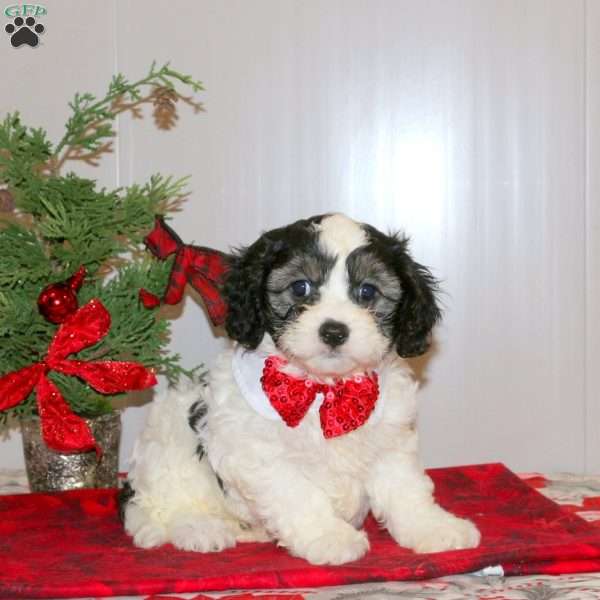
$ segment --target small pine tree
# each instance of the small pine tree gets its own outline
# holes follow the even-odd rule
[[[57,329],[38,312],[37,299],[41,289],[50,283],[67,280],[82,264],[88,272],[78,297],[80,307],[94,297],[100,298],[112,316],[112,329],[102,341],[75,356],[83,360],[135,360],[175,381],[183,374],[193,375],[179,365],[179,356],[164,351],[169,339],[169,323],[141,305],[137,294],[142,287],[160,296],[166,287],[172,260],[157,261],[142,249],[143,238],[153,227],[155,215],[163,215],[177,208],[183,197],[186,180],[155,175],[146,183],[113,190],[99,189],[96,182],[64,170],[70,161],[79,159],[94,165],[110,147],[115,134],[112,125],[119,114],[128,111],[138,115],[142,104],[154,104],[154,116],[159,128],[170,128],[176,119],[175,102],[180,98],[197,109],[201,106],[191,98],[182,95],[179,88],[188,88],[194,93],[203,89],[200,83],[170,68],[168,64],[158,69],[154,63],[145,78],[129,83],[121,73],[112,78],[106,94],[100,99],[89,93],[75,95],[63,138],[55,144],[50,143],[45,130],[24,126],[18,113],[8,114],[0,125],[0,186],[4,201],[0,203],[0,375],[22,368],[43,358]],[[52,372],[48,375],[58,386],[74,412],[87,418],[112,410],[108,397],[99,394],[79,379]],[[4,423],[10,416],[25,417],[36,414],[35,391],[24,402],[0,415]]]

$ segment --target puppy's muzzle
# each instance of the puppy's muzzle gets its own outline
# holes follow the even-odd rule
[[[348,338],[350,333],[348,326],[343,323],[329,319],[322,323],[319,329],[319,337],[323,342],[332,348],[342,345]]]

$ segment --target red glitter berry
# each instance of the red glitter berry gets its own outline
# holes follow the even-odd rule
[[[75,274],[65,281],[50,284],[43,289],[38,297],[38,307],[40,312],[48,321],[57,324],[62,323],[72,314],[77,310],[78,306],[77,294],[83,282],[86,272],[85,266],[81,266]]]
[[[38,307],[40,312],[49,322],[57,324],[65,322],[66,318],[77,310],[78,306],[78,301],[75,291],[68,285],[64,283],[55,283],[47,286],[43,289],[38,298]]]

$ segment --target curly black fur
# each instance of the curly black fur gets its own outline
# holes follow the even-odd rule
[[[397,235],[386,235],[368,225],[364,225],[371,246],[387,267],[395,272],[401,283],[402,295],[393,316],[391,324],[392,335],[398,354],[406,358],[420,355],[426,352],[430,345],[430,335],[434,326],[441,317],[441,312],[437,302],[436,295],[439,290],[437,281],[428,269],[411,258],[408,251],[409,238]]]
[[[190,407],[188,414],[188,423],[190,427],[195,433],[199,433],[201,429],[205,427],[205,419],[208,411],[208,407],[202,399],[201,399],[194,402]],[[196,449],[196,454],[199,460],[203,459],[205,452],[203,445],[199,442]]]
[[[198,433],[203,425],[208,409],[204,401],[202,399],[194,402],[190,407],[188,413],[188,423],[190,427],[194,432]]]
[[[223,287],[223,296],[229,308],[225,324],[227,334],[248,349],[255,349],[261,342],[266,331],[271,333],[271,308],[267,300],[266,281],[271,270],[289,260],[294,252],[300,251],[308,245],[316,243],[316,233],[309,226],[322,220],[322,215],[298,221],[286,227],[278,228],[263,234],[255,243],[246,248],[242,248],[229,258],[229,269]]]
[[[125,519],[125,510],[128,503],[135,495],[135,490],[131,487],[130,482],[126,480],[120,490],[119,489],[117,500],[119,517],[122,523]]]
[[[223,291],[228,307],[228,312],[225,325],[226,331],[230,337],[249,349],[255,349],[260,343],[266,330],[264,307],[264,291],[266,278],[275,261],[277,256],[286,247],[282,241],[272,239],[265,234],[255,243],[232,258]]]

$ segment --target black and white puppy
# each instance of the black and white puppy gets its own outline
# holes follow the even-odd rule
[[[434,502],[432,482],[423,470],[417,452],[415,381],[404,358],[426,352],[430,333],[440,314],[435,297],[436,283],[428,270],[411,259],[405,238],[387,235],[339,214],[313,217],[263,234],[254,244],[229,257],[229,269],[222,292],[228,307],[226,330],[234,346],[219,357],[205,388],[171,391],[153,402],[145,429],[137,441],[130,473],[131,496],[125,508],[125,526],[138,546],[151,547],[169,542],[182,549],[209,552],[233,546],[238,541],[275,540],[293,554],[316,564],[339,564],[360,558],[370,546],[361,524],[370,509],[400,545],[422,553],[477,546],[481,535],[472,523],[448,513]]]

